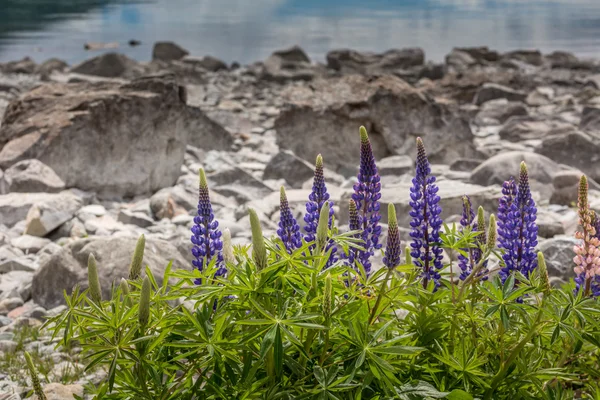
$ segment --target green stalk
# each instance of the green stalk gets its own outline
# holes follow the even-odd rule
[[[391,276],[394,270],[390,269],[389,268],[382,283],[380,289],[377,299],[368,321],[368,326],[372,323],[374,319],[380,304],[383,297],[384,291],[385,291],[387,282]]]

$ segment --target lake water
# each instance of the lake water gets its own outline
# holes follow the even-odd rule
[[[382,51],[390,48],[423,47],[429,60],[440,61],[453,47],[485,45],[501,51],[514,49],[567,50],[584,57],[598,57],[600,52],[600,0],[281,0],[150,0],[146,1],[102,0],[0,0],[0,61],[7,61],[29,56],[39,61],[56,56],[74,64],[99,53],[83,50],[84,42],[119,42],[118,51],[141,61],[150,60],[153,42],[161,40],[173,40],[197,56],[209,54],[230,62],[248,63],[266,58],[273,50],[296,44],[301,45],[314,60],[323,60],[328,50],[345,47],[361,50]],[[128,47],[127,42],[131,39],[141,40],[142,46]]]

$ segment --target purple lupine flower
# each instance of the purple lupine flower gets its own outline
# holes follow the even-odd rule
[[[304,217],[305,224],[304,228],[305,232],[304,238],[306,242],[311,242],[315,240],[321,209],[326,202],[329,203],[329,227],[331,230],[334,211],[333,206],[334,202],[329,200],[330,196],[327,190],[324,177],[324,167],[322,155],[320,153],[316,159],[312,191],[309,196],[309,200],[306,204],[306,213]],[[326,252],[331,249],[330,257],[326,265],[326,268],[332,265],[337,259],[336,255],[337,249],[334,244],[333,240],[330,240],[326,248]],[[313,250],[315,246],[314,243],[310,248]]]
[[[281,187],[280,192],[280,217],[279,228],[276,232],[283,242],[287,251],[291,254],[296,249],[302,247],[302,236],[300,232],[300,228],[290,209],[284,187]]]
[[[361,140],[360,167],[358,175],[358,181],[354,186],[354,192],[351,198],[355,201],[358,214],[359,226],[362,231],[362,235],[364,251],[359,251],[358,258],[368,275],[370,272],[371,266],[370,257],[374,254],[375,250],[379,249],[383,246],[379,241],[381,233],[381,227],[379,224],[381,217],[379,213],[380,207],[381,189],[381,185],[370,141],[366,129],[361,125],[360,130]]]
[[[191,230],[192,232],[191,241],[193,245],[192,249],[192,253],[195,258],[192,262],[193,266],[201,271],[215,258],[217,270],[215,276],[223,276],[227,273],[223,262],[221,233],[218,227],[218,221],[215,220],[209,196],[208,186],[204,170],[200,168],[199,173],[199,200],[197,214],[194,218],[194,224]],[[202,284],[201,280],[197,279],[196,284]]]
[[[411,201],[409,203],[412,208],[409,214],[412,218],[410,235],[412,239],[411,245],[411,254],[413,262],[422,271],[423,285],[426,289],[429,281],[434,280],[435,288],[439,287],[441,277],[439,272],[442,268],[442,249],[440,245],[441,240],[439,234],[442,223],[440,216],[442,210],[439,204],[440,198],[437,194],[439,189],[435,183],[436,179],[431,173],[430,167],[422,140],[417,138],[416,176],[412,181],[410,192]]]
[[[461,273],[459,277],[462,280],[466,279],[470,274],[474,267],[474,259],[473,255],[474,249],[471,248],[462,250],[466,252],[470,255],[466,256],[459,254],[458,259],[459,260],[458,264],[461,270]],[[463,212],[460,224],[462,228],[472,227],[474,218],[475,216],[469,196],[465,195],[464,194],[463,198]]]
[[[391,202],[388,206],[388,234],[385,252],[383,259],[383,263],[387,268],[392,269],[400,265],[401,245],[399,232],[396,215],[395,207]]]
[[[500,202],[498,213],[499,219],[498,227],[499,247],[505,250],[503,256],[504,266],[499,273],[503,283],[512,271],[518,271],[527,277],[537,265],[537,256],[534,249],[537,244],[537,233],[538,229],[536,222],[537,209],[530,190],[526,164],[521,162],[519,184],[515,188],[514,179],[503,184],[503,196]]]

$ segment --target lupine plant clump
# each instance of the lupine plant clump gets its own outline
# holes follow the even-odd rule
[[[574,262],[575,280],[559,288],[551,286],[544,255],[537,251],[536,207],[530,191],[526,166],[522,164],[518,183],[509,178],[504,184],[496,218],[492,213],[487,224],[483,207],[475,212],[471,199],[465,197],[460,227],[442,223],[441,196],[421,139],[417,140],[416,172],[409,191],[410,211],[397,215],[394,203],[380,210],[381,184],[366,129],[362,128],[358,180],[347,206],[347,232],[338,232],[324,180],[322,157],[317,158],[315,178],[304,221],[295,220],[283,188],[280,194],[280,222],[272,236],[265,237],[260,213],[250,208],[251,244],[233,246],[230,230],[220,231],[212,209],[206,175],[200,170],[199,201],[190,244],[194,258],[191,266],[168,265],[161,277],[153,276],[156,266],[143,268],[145,237],[139,239],[128,273],[110,287],[101,287],[102,262],[89,254],[87,289],[77,286],[65,294],[66,310],[45,323],[64,346],[81,346],[88,368],[102,368],[107,378],[86,386],[86,394],[98,399],[182,400],[213,399],[353,399],[545,400],[600,399],[600,306],[598,299],[600,254],[596,215],[589,209],[586,177],[582,178],[579,193],[579,223]],[[34,392],[42,399],[44,381],[29,362]],[[404,239],[397,221],[410,220],[410,232]],[[387,236],[383,241],[380,211],[387,211]],[[461,280],[453,268],[457,253]]]

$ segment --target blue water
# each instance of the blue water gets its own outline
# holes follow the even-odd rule
[[[57,56],[73,64],[99,53],[83,50],[84,42],[119,42],[119,51],[141,61],[150,60],[153,42],[161,40],[174,40],[195,55],[209,54],[230,62],[248,63],[266,58],[273,50],[296,44],[301,45],[315,61],[323,61],[328,50],[345,47],[361,50],[383,51],[387,49],[417,46],[424,49],[429,60],[440,61],[453,47],[485,45],[503,51],[514,49],[567,50],[583,57],[596,57],[600,55],[600,0],[281,0],[159,0],[137,1],[115,0],[0,0],[0,61],[16,60],[28,55],[38,61]],[[131,48],[126,44],[131,39],[141,40],[143,45]]]

